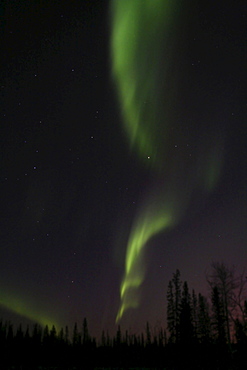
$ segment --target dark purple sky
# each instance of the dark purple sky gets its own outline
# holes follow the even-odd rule
[[[149,174],[129,149],[122,131],[120,110],[111,78],[111,66],[109,52],[110,21],[107,1],[23,1],[4,1],[2,5],[1,34],[1,68],[0,72],[1,92],[1,236],[0,259],[0,318],[18,323],[46,317],[62,326],[80,323],[86,316],[93,335],[97,335],[104,329],[115,330],[115,319],[119,305],[119,289],[124,269],[125,250],[129,232],[139,204],[153,182]],[[180,223],[169,232],[160,234],[151,240],[147,249],[147,275],[142,287],[142,298],[140,307],[127,313],[121,325],[134,331],[143,330],[147,320],[154,327],[157,323],[165,325],[167,284],[176,268],[180,269],[183,280],[187,280],[191,289],[207,294],[205,274],[212,261],[223,261],[241,272],[247,264],[246,143],[246,6],[242,0],[228,5],[217,0],[200,3],[187,35],[185,47],[188,51],[185,63],[198,64],[189,77],[206,101],[191,100],[188,109],[190,114],[203,122],[208,102],[217,102],[213,108],[216,113],[215,123],[225,136],[223,171],[217,188],[198,205],[191,205]],[[194,91],[183,91],[187,98],[194,95]],[[191,0],[188,4],[194,10],[195,3]]]

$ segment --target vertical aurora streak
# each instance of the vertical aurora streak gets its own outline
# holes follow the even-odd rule
[[[181,35],[186,26],[188,11],[182,7],[182,3],[178,1],[158,0],[111,0],[111,18],[112,22],[111,45],[112,75],[121,107],[124,130],[131,149],[135,152],[142,163],[146,164],[155,183],[160,184],[149,191],[149,196],[144,201],[132,225],[127,245],[125,260],[125,270],[120,289],[121,302],[116,320],[118,322],[129,308],[137,308],[140,302],[139,289],[145,278],[145,251],[148,243],[154,236],[175,226],[184,214],[196,192],[206,193],[210,191],[216,186],[222,163],[222,154],[219,150],[219,144],[216,136],[210,140],[203,138],[203,129],[208,125],[204,118],[204,123],[192,122],[188,128],[178,116],[178,112],[181,107],[181,101],[184,97],[180,87],[185,82],[190,83],[183,77],[186,73],[181,62],[183,55],[183,43]],[[195,128],[202,128],[202,138],[197,147],[188,154],[187,150],[195,137]]]
[[[142,217],[138,218],[136,223],[133,228],[133,232],[129,235],[129,241],[127,247],[125,263],[125,275],[122,282],[120,293],[122,303],[117,316],[117,322],[128,308],[137,308],[139,303],[138,290],[139,287],[142,283],[145,276],[145,264],[144,257],[146,244],[152,237],[152,236],[157,234],[164,229],[170,227],[173,223],[172,212],[164,212],[155,216],[151,211],[153,207],[149,207],[143,212]]]

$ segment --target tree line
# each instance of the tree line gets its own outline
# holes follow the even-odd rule
[[[207,280],[210,290],[210,295],[209,299],[201,294],[196,294],[194,290],[190,293],[187,281],[182,282],[179,269],[174,273],[172,279],[169,281],[167,293],[167,327],[169,334],[169,341],[172,343],[195,342],[202,343],[212,343],[222,345],[226,345],[231,348],[232,343],[243,341],[247,333],[247,296],[246,292],[247,282],[247,278],[244,273],[236,276],[234,268],[229,268],[223,263],[216,262],[212,264],[211,272],[207,275]]]
[[[11,322],[0,321],[0,344],[2,369],[34,369],[38,368],[77,369],[103,369],[103,367],[125,369],[143,366],[147,368],[168,369],[247,369],[247,298],[246,294],[247,278],[244,273],[236,276],[234,268],[230,268],[224,264],[216,262],[212,264],[211,272],[206,276],[210,293],[208,298],[189,289],[187,281],[182,281],[180,271],[176,270],[168,284],[167,291],[167,327],[153,330],[148,322],[143,333],[133,334],[118,327],[114,336],[110,336],[108,332],[103,331],[101,336],[98,340],[90,335],[87,319],[85,317],[80,329],[76,322],[70,335],[68,326],[57,331],[55,327],[43,327],[35,323],[31,329],[28,325],[24,330],[21,324],[15,331]]]

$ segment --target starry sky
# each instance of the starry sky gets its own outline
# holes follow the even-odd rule
[[[0,258],[0,317],[15,323],[36,321],[61,326],[79,324],[87,317],[91,334],[98,336],[103,329],[115,332],[115,320],[121,306],[120,288],[124,281],[130,279],[125,269],[128,246],[141,226],[144,234],[162,212],[180,214],[169,228],[164,227],[150,235],[145,244],[145,253],[134,267],[136,273],[144,265],[143,278],[137,292],[138,304],[125,312],[119,323],[133,332],[143,331],[147,320],[152,326],[165,325],[167,284],[176,268],[180,269],[183,280],[187,280],[190,288],[207,295],[206,273],[213,261],[223,261],[240,272],[247,267],[246,128],[246,2],[186,1],[186,9],[171,21],[164,22],[167,29],[151,33],[152,26],[145,14],[129,12],[127,23],[135,25],[138,46],[131,47],[132,33],[123,31],[128,44],[118,41],[117,51],[112,50],[114,30],[114,7],[119,1],[18,1],[3,1],[1,8],[1,67],[0,71],[1,105],[1,235]],[[205,163],[209,157],[217,165],[217,181],[208,180],[207,191],[195,192],[194,178],[209,178]],[[114,68],[114,54],[126,49],[127,56],[129,44],[133,54],[133,63],[124,68],[122,81]],[[130,135],[124,124],[131,121],[129,110],[144,106],[140,112],[139,133],[130,146]],[[146,128],[162,163],[157,173],[155,155],[139,139]],[[135,85],[135,95],[129,106],[121,93],[121,83],[129,77],[130,90]],[[132,6],[142,0],[127,0]],[[121,24],[116,15],[115,25]],[[125,306],[127,297],[122,299]]]

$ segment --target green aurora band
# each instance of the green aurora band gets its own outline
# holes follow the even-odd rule
[[[112,75],[120,103],[124,130],[131,149],[136,152],[140,160],[158,180],[159,186],[149,192],[149,196],[144,201],[133,223],[126,249],[125,270],[120,289],[121,303],[117,314],[116,321],[120,320],[126,311],[131,308],[137,308],[140,302],[140,289],[145,277],[145,254],[146,248],[151,239],[158,234],[174,227],[180,220],[198,189],[204,192],[212,191],[217,184],[222,164],[222,152],[216,135],[214,139],[210,135],[202,139],[189,157],[184,142],[192,143],[196,136],[194,122],[189,128],[185,128],[178,119],[179,103],[184,97],[179,88],[184,82],[185,68],[182,64],[184,45],[183,35],[188,17],[188,11],[182,1],[156,0],[111,0],[111,45]],[[207,126],[207,118],[204,118],[203,128]],[[174,155],[174,147],[180,148]]]

